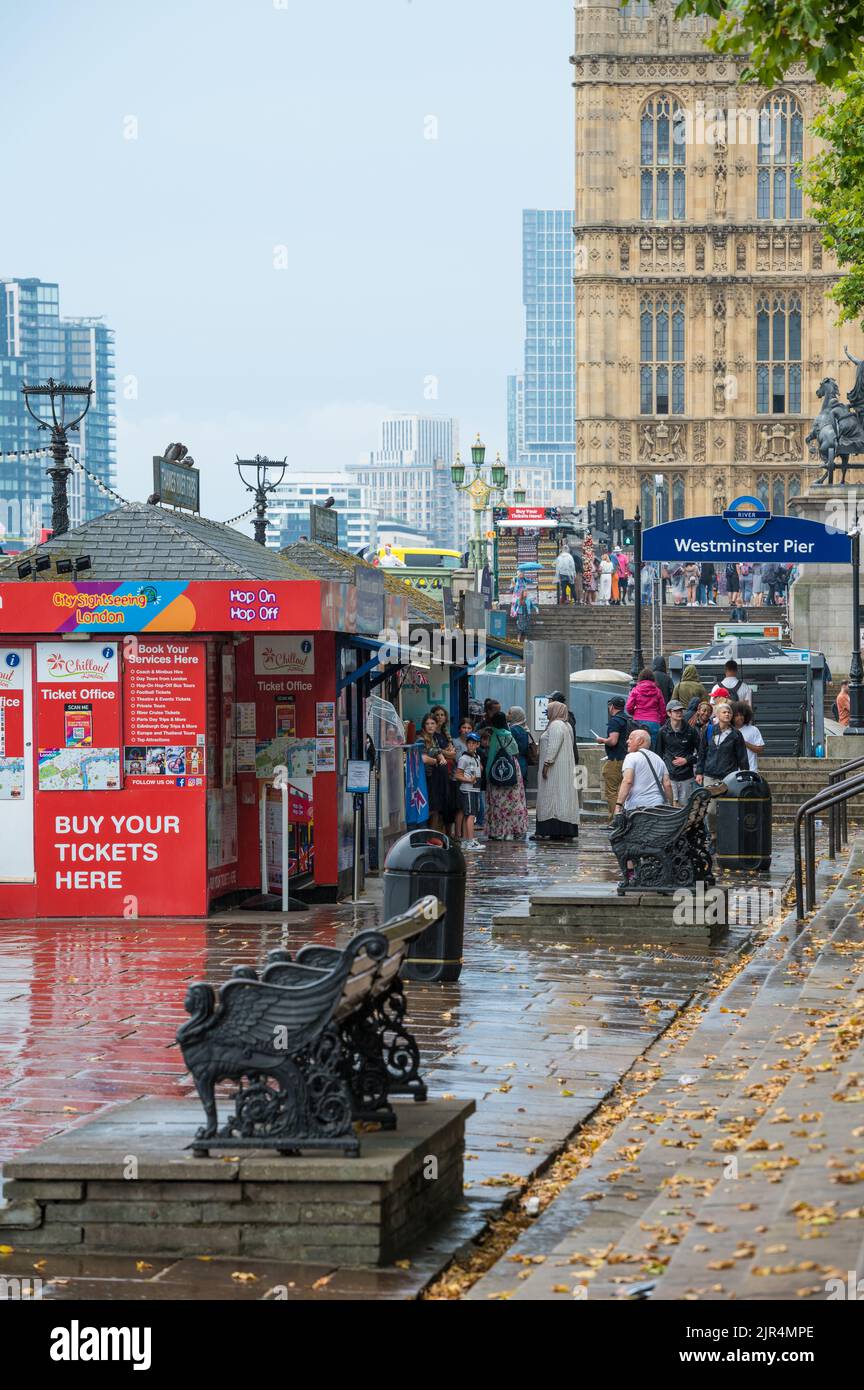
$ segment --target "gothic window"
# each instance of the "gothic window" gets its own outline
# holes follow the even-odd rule
[[[757,172],[757,217],[761,219],[797,220],[802,218],[801,168],[803,159],[803,117],[797,101],[787,94],[779,93],[771,97],[760,110],[758,137]]]
[[[640,413],[645,414],[684,414],[684,358],[685,319],[683,298],[678,295],[659,295],[642,297],[640,309]]]
[[[801,480],[800,476],[796,474],[791,474],[788,480],[787,497],[790,499],[800,496],[801,488]]]
[[[655,475],[656,519],[656,525],[664,524],[670,520],[669,507],[669,484],[667,478],[663,475]]]
[[[640,502],[641,518],[643,529],[653,525],[655,483],[653,475],[643,475],[640,480]]]
[[[802,341],[801,336],[801,300],[798,294],[761,295],[757,303],[756,326],[756,396],[757,414],[798,414],[801,410]]]
[[[773,481],[772,494],[771,510],[774,515],[785,515],[785,481],[781,474],[775,477]]]
[[[683,220],[685,216],[686,195],[685,182],[685,115],[669,95],[660,95],[648,101],[643,110],[640,127],[640,215],[643,220],[656,221]]]
[[[646,19],[649,13],[651,0],[628,0],[622,7],[622,17],[627,20],[636,19]]]
[[[769,485],[767,476],[763,474],[757,477],[756,484],[756,498],[768,509],[769,507]]]
[[[686,512],[686,491],[684,479],[680,475],[676,475],[673,479],[672,484],[672,520],[679,520],[684,519]]]

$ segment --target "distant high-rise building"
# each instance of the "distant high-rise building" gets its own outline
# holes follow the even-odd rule
[[[94,391],[90,410],[69,442],[72,456],[109,487],[114,487],[116,474],[114,367],[114,333],[100,318],[60,318],[58,285],[34,279],[0,279],[0,455],[20,455],[22,451],[44,449],[48,440],[26,411],[21,385],[47,381],[48,377],[82,386],[92,380]],[[42,525],[50,525],[50,481],[45,474],[51,460],[24,456],[0,460],[0,505],[3,540],[8,544],[32,542]],[[70,525],[75,526],[106,509],[106,497],[87,475],[76,469],[69,483]]]
[[[458,423],[455,419],[406,414],[388,417],[381,423],[378,449],[363,455],[359,464],[349,465],[347,471],[355,482],[364,488],[368,505],[379,518],[401,521],[428,538],[430,544],[451,548],[461,548],[468,532],[467,510],[462,498],[452,486],[450,468],[458,450]]]
[[[282,548],[295,543],[303,537],[310,539],[310,504],[323,505],[332,495],[338,522],[338,542],[340,547],[355,553],[371,543],[372,516],[364,500],[364,490],[349,476],[307,472],[290,474],[275,490],[268,503],[268,521],[265,544],[274,548]]]
[[[524,371],[507,379],[508,462],[545,469],[548,481],[547,505],[568,505],[574,503],[576,446],[574,375],[574,255],[573,214],[570,210],[523,210],[523,301],[525,312]]]

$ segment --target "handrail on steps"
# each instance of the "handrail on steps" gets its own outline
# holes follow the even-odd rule
[[[848,841],[847,805],[844,801],[832,806],[829,815],[829,858],[833,859],[837,849]],[[864,757],[860,757],[844,764],[829,775],[829,785],[834,785],[840,781],[844,781],[849,773],[858,768],[864,768]]]
[[[807,913],[816,907],[816,874],[815,815],[820,810],[829,809],[829,857],[834,859],[842,833],[844,843],[848,835],[846,804],[852,797],[864,792],[864,774],[848,779],[846,774],[857,767],[864,767],[864,757],[846,764],[830,775],[829,784],[800,805],[796,812],[793,829],[795,868],[796,914],[798,925],[802,924]],[[802,857],[801,831],[804,825],[804,851]]]

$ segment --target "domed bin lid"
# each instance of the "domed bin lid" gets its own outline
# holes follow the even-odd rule
[[[442,832],[428,829],[410,831],[394,844],[385,860],[385,871],[421,872],[434,872],[450,875],[465,873],[465,859],[458,845]]]

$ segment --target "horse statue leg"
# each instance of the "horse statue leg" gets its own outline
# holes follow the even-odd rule
[[[841,479],[840,477],[841,484],[846,484],[846,479],[847,471],[849,464],[849,454],[840,454],[841,472]]]

